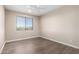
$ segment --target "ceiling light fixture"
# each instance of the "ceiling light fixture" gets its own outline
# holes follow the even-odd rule
[[[40,6],[41,5],[37,5],[35,6],[39,8]]]
[[[27,11],[30,13],[32,13],[32,10],[30,9]]]
[[[29,8],[31,8],[31,6],[29,5],[26,6]]]

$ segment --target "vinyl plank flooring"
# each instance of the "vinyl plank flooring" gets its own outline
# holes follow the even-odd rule
[[[22,40],[14,42],[10,42],[5,44],[2,54],[78,54],[79,53],[79,49],[73,48],[59,43],[48,40],[40,37],[36,37],[38,38],[33,38],[26,40]]]

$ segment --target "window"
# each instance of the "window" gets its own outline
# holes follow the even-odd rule
[[[32,30],[33,28],[32,23],[32,21],[33,23],[32,18],[26,17],[26,21],[25,22],[26,24],[25,27],[26,25],[25,29],[28,30]]]
[[[21,17],[19,15],[16,19],[18,20],[16,20],[17,24],[17,30],[25,30],[25,17]]]
[[[16,23],[17,27],[17,30],[32,30],[33,28],[33,22],[32,18],[28,17],[17,16],[16,20],[17,24]]]

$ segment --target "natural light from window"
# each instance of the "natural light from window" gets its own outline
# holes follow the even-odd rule
[[[32,30],[33,28],[33,22],[32,18],[29,17],[17,16],[16,20],[17,30]]]

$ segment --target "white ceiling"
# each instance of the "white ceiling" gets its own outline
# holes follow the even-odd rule
[[[6,10],[9,10],[19,12],[28,14],[36,16],[46,15],[45,14],[58,8],[62,6],[60,5],[5,5]]]

